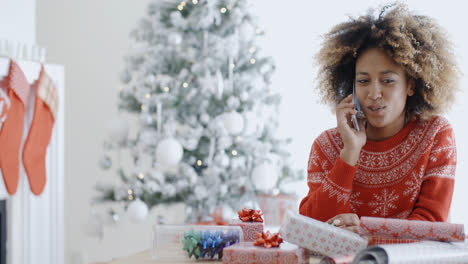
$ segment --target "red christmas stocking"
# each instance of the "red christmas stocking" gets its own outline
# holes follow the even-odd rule
[[[9,194],[12,195],[16,192],[19,179],[19,155],[23,132],[23,128],[25,108],[27,104],[28,95],[30,90],[30,86],[24,74],[17,64],[14,61],[10,60],[9,74],[7,78],[7,92],[10,103],[10,107],[8,111],[8,115],[2,126],[0,133],[0,173],[4,180],[6,188]]]
[[[55,87],[51,79],[45,72],[43,66],[42,66],[39,78],[33,87],[37,89],[35,99],[34,115],[32,121],[28,136],[25,143],[23,151],[23,162],[29,182],[31,190],[35,195],[41,194],[45,186],[46,180],[46,175],[45,160],[47,148],[50,141],[57,111],[58,101]]]

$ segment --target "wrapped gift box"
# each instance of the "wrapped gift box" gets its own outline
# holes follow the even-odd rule
[[[281,243],[279,247],[266,248],[262,246],[254,246],[252,242],[242,242],[226,248],[224,248],[223,263],[236,264],[300,264],[308,263],[308,255],[306,249],[297,246],[286,242]]]
[[[357,234],[329,224],[289,211],[286,214],[279,232],[284,240],[295,244],[326,256],[335,258],[336,257],[346,256],[355,254],[361,250],[366,248],[368,243],[367,239],[361,237]]]
[[[253,241],[257,240],[256,233],[262,233],[263,231],[263,223],[261,222],[244,222],[238,219],[235,219],[231,221],[230,225],[233,226],[238,226],[242,229],[244,241]]]
[[[153,240],[152,255],[153,259],[159,260],[165,262],[184,262],[190,259],[217,259],[222,257],[224,248],[243,241],[243,234],[242,229],[238,226],[221,226],[199,225],[153,225]]]
[[[431,240],[454,242],[461,242],[465,240],[464,225],[462,224],[454,224],[443,222],[434,222],[414,220],[396,219],[372,217],[361,217],[359,232],[361,236],[386,238],[395,239],[429,240]]]

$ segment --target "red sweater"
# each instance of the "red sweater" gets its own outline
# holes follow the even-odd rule
[[[442,117],[435,117],[431,120],[425,121],[418,120],[410,122],[399,132],[391,138],[378,142],[368,140],[362,149],[356,166],[351,166],[339,157],[344,144],[336,128],[325,131],[313,142],[308,164],[308,181],[309,191],[307,195],[301,202],[299,210],[301,214],[320,220],[325,221],[338,214],[347,213],[355,213],[359,216],[370,216],[435,221],[446,221],[452,198],[456,165],[456,147],[453,129],[446,119]]]

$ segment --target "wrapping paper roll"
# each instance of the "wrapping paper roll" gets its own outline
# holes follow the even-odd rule
[[[412,264],[453,264],[468,263],[468,248],[466,242],[447,242],[423,241],[423,242],[407,244],[397,244],[373,246],[357,254],[352,263],[355,264],[361,263],[376,264],[384,263],[401,264],[411,263]]]
[[[454,242],[461,242],[465,240],[464,225],[462,224],[454,224],[443,222],[435,222],[412,220],[368,217],[361,217],[359,232],[361,236],[387,238],[404,239],[427,240],[432,240]]]
[[[284,240],[329,257],[337,257],[353,255],[367,247],[368,240],[354,233],[302,215],[300,215],[289,210],[286,214],[279,232]]]

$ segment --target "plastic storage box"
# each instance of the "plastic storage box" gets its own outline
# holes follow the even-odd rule
[[[193,225],[153,225],[153,238],[152,255],[153,259],[169,262],[182,262],[199,259],[204,260],[216,260],[222,258],[224,248],[233,244],[244,241],[242,229],[238,226]]]

